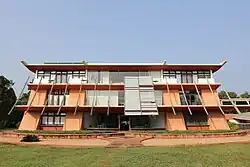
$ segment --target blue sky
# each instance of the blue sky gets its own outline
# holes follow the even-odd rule
[[[213,0],[207,1],[193,0],[189,1],[145,0],[76,0],[69,1],[57,0],[42,0],[38,1],[30,0],[9,0],[0,2],[0,73],[15,81],[15,88],[18,92],[21,89],[26,77],[31,74],[28,70],[23,67],[20,61],[24,60],[30,63],[42,63],[45,61],[78,61],[87,60],[90,62],[161,62],[165,60],[169,63],[218,63],[226,59],[229,62],[220,71],[216,73],[216,80],[222,83],[225,90],[241,92],[249,89],[250,80],[248,75],[250,56],[249,58],[250,40],[250,0],[244,0],[237,1],[233,0]]]

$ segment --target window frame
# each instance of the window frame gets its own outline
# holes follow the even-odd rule
[[[65,112],[61,112],[58,114],[54,112],[44,112],[42,116],[41,114],[41,120],[40,125],[47,126],[62,126],[64,125],[65,117],[66,117],[66,113]],[[52,124],[48,123],[51,121],[49,121],[52,117]],[[56,123],[57,122],[56,119],[58,119],[59,117],[59,121],[60,122]],[[45,123],[46,122],[45,124],[43,120],[46,118],[46,119]]]

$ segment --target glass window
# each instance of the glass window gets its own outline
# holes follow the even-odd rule
[[[163,78],[176,78],[176,71],[163,71]]]
[[[61,114],[60,112],[58,116],[57,113],[53,112],[44,112],[44,113],[41,117],[41,124],[44,125],[62,125],[64,124],[64,120],[66,115],[66,113],[61,112]]]
[[[181,71],[181,82],[184,83],[193,83],[193,72],[191,71]]]
[[[189,90],[185,91],[185,95],[188,103],[188,105],[201,105],[201,102],[199,96],[196,91],[187,91]],[[179,92],[181,103],[183,105],[187,105],[186,102],[184,95],[182,91]],[[200,90],[199,93],[201,96]]]
[[[120,90],[122,91],[118,91],[118,105],[120,106],[124,106],[124,90]]]
[[[111,71],[109,72],[110,78],[110,83],[120,83],[124,82],[124,77],[121,75],[120,74],[118,71]]]
[[[48,119],[48,125],[53,125],[53,120],[54,122],[53,117],[54,116],[49,116]]]
[[[65,92],[65,90],[55,90],[50,93],[52,94],[49,94],[47,98],[49,98],[48,103],[48,105],[61,105],[62,99],[63,101],[63,105],[67,104],[66,103],[66,97],[64,97],[68,95],[69,95],[69,90],[66,90],[66,93]],[[62,96],[64,95],[64,94],[65,93],[65,96]]]
[[[88,83],[99,83],[100,81],[99,72],[97,71],[88,71]]]
[[[158,105],[162,105],[163,104],[162,100],[163,102],[162,91],[163,90],[155,90],[154,93],[157,106]]]
[[[211,78],[211,74],[210,71],[198,71],[198,78]]]
[[[207,125],[208,123],[208,118],[205,112],[203,111],[192,111],[192,115],[190,115],[188,111],[185,111],[184,114],[185,121],[186,125]]]

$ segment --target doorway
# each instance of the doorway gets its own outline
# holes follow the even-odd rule
[[[128,116],[120,116],[120,130],[122,131],[126,131],[130,130],[130,120]]]

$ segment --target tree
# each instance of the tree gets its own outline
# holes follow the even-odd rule
[[[30,91],[26,92],[28,93],[23,93],[21,98],[19,99],[17,104],[20,105],[25,105],[29,102],[28,101],[30,95]]]
[[[3,76],[0,76],[0,128],[2,127],[6,127],[7,123],[9,119],[8,113],[11,108],[14,104],[16,100],[16,96],[14,91],[12,87],[14,85],[13,81],[9,80]]]
[[[241,98],[249,98],[250,96],[249,92],[247,91],[240,95]]]
[[[219,98],[222,99],[228,99],[228,97],[226,93],[226,91],[223,90],[219,92]],[[238,97],[237,93],[233,92],[227,92],[229,96],[231,98],[237,98]]]

